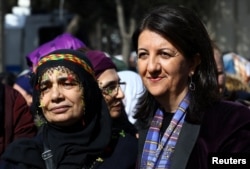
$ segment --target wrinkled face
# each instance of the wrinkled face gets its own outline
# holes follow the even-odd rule
[[[72,125],[78,121],[82,120],[82,116],[84,115],[84,111],[83,88],[80,84],[75,74],[68,69],[64,67],[59,67],[48,69],[42,76],[39,83],[39,89],[41,92],[40,101],[40,105],[43,111],[43,113],[48,122],[62,126]]]
[[[108,69],[102,73],[98,78],[98,83],[109,109],[111,117],[114,118],[118,117],[121,113],[122,105],[122,99],[124,98],[124,94],[121,89],[120,86],[120,80],[118,75],[115,69]]]
[[[184,57],[181,52],[176,49],[169,41],[160,35],[152,31],[148,30],[144,30],[140,35],[138,39],[138,50],[137,48],[138,56],[137,64],[138,68],[138,71],[142,79],[145,86],[149,91],[152,95],[159,99],[174,98],[181,95],[184,96],[188,89],[188,78],[193,72],[191,65]]]

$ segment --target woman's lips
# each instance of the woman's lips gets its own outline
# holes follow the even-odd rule
[[[153,82],[157,82],[161,80],[163,78],[159,77],[150,77],[147,79]]]
[[[49,110],[54,113],[59,113],[57,114],[62,113],[63,113],[67,111],[69,108],[69,106],[57,106],[59,107],[54,107],[51,109]]]
[[[121,109],[121,103],[115,105],[114,106],[113,104],[112,109],[119,110]]]

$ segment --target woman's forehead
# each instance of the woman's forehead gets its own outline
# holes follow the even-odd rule
[[[108,69],[102,73],[98,78],[97,81],[98,79],[99,84],[102,83],[102,84],[106,84],[110,82],[117,81],[115,82],[119,81],[119,77],[115,69]]]
[[[67,77],[69,76],[73,78],[76,78],[77,76],[73,71],[66,67],[62,66],[55,66],[57,67],[53,67],[48,69],[41,75],[40,80],[40,81],[47,80],[49,80],[47,79],[51,76],[55,76],[58,77],[67,76]]]

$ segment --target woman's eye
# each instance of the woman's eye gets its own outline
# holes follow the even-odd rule
[[[67,87],[74,86],[74,84],[72,83],[63,83],[62,85]]]
[[[141,52],[139,53],[138,54],[138,58],[142,59],[147,57],[149,55],[145,52]]]
[[[68,82],[64,83],[63,85],[68,86],[72,86],[74,84],[72,83],[66,83]]]
[[[106,93],[110,94],[114,91],[112,89],[108,88],[106,89]]]
[[[73,87],[74,86],[78,85],[79,84],[75,81],[70,81],[72,82],[66,81],[64,82],[62,82],[61,85],[68,89]]]
[[[161,52],[160,55],[165,58],[169,58],[173,56],[169,53],[167,52]]]
[[[108,89],[113,91],[116,87],[116,85],[113,85],[108,88]]]
[[[116,85],[110,85],[112,86],[105,87],[105,91],[107,94],[111,94],[116,88]]]
[[[46,85],[41,85],[40,88],[40,92],[45,92],[49,90],[49,87]]]

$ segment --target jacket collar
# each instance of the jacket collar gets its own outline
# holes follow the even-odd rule
[[[184,121],[182,129],[177,142],[176,144],[176,148],[174,153],[173,156],[170,169],[177,169],[175,168],[181,169],[185,169],[190,155],[192,151],[198,136],[200,128],[200,125],[196,125],[185,122]]]

